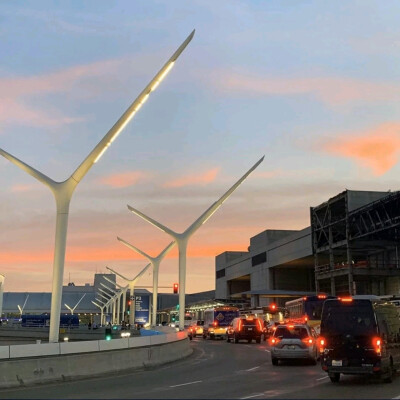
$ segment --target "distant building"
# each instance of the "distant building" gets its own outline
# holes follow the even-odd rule
[[[298,297],[319,291],[337,295],[346,294],[373,294],[380,295],[400,293],[399,237],[400,211],[400,192],[379,192],[346,190],[318,206],[310,209],[311,226],[301,230],[266,230],[251,238],[249,247],[247,252],[228,251],[216,256],[216,298],[226,299],[235,298],[251,298],[252,307],[268,305],[271,301],[282,303],[290,297]]]

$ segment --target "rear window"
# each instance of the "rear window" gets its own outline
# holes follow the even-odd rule
[[[257,319],[252,319],[250,320],[244,319],[242,320],[244,325],[256,325],[257,321]]]
[[[204,326],[204,321],[197,321],[197,326]]]
[[[375,319],[371,301],[355,300],[350,303],[345,303],[335,300],[334,301],[325,301],[321,323],[321,335],[338,335],[351,334],[352,336],[356,336],[374,334],[376,331]]]
[[[303,339],[309,336],[309,334],[306,328],[304,327],[300,327],[296,326],[292,327],[285,326],[281,326],[276,329],[274,337],[281,337],[284,339]]]

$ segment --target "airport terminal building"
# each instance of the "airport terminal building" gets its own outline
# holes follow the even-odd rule
[[[353,294],[400,295],[400,267],[399,258],[400,192],[379,192],[346,190],[316,207],[310,207],[310,226],[300,230],[266,230],[251,238],[247,252],[227,251],[216,257],[216,298],[225,299],[249,298],[253,307],[268,305],[272,301],[282,305],[289,298],[322,292],[335,295]]]

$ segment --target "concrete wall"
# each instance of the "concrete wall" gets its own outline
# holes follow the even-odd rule
[[[0,346],[0,387],[4,388],[30,384],[44,383],[54,381],[62,381],[104,374],[112,372],[124,371],[159,365],[186,357],[192,353],[185,331],[160,335],[107,341],[102,340],[98,341],[67,343],[51,343],[34,345]]]

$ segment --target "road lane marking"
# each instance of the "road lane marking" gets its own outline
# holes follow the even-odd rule
[[[200,379],[199,381],[195,381],[181,384],[168,386],[171,388],[182,386],[183,386],[194,384],[203,382]]]
[[[316,379],[317,381],[329,378],[328,374],[327,376],[325,376],[321,378]]]
[[[257,369],[261,367],[259,366],[258,366],[245,370],[248,371],[252,371]]]
[[[400,395],[398,396],[397,396],[391,399],[396,400],[400,399]]]
[[[260,394],[256,394],[240,398],[242,400],[248,399],[256,397],[264,396],[264,393],[258,393]]]
[[[265,351],[271,353],[271,351],[266,349],[265,350]]]

